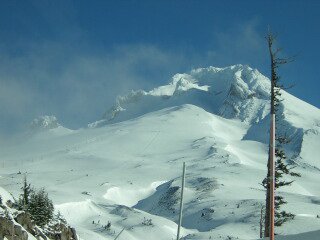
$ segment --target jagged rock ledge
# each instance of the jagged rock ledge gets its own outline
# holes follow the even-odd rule
[[[29,236],[34,236],[34,239],[43,240],[78,240],[77,234],[75,229],[70,226],[64,221],[56,221],[51,223],[43,229],[36,225],[31,218],[29,214],[23,211],[19,211],[13,208],[12,208],[14,204],[10,201],[5,204],[0,204],[0,240],[8,239],[9,240],[24,240],[33,239]]]

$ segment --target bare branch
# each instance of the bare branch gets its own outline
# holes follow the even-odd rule
[[[294,84],[289,85],[291,86],[285,87],[282,85],[281,89],[283,90],[287,90],[292,88],[296,85]]]

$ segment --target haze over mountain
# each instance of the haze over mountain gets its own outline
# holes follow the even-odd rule
[[[36,187],[45,187],[57,208],[76,229],[82,240],[113,239],[125,227],[121,237],[128,240],[175,239],[178,215],[182,164],[186,161],[187,169],[182,239],[258,239],[260,210],[265,201],[265,192],[261,184],[267,172],[270,81],[257,70],[245,65],[235,65],[223,68],[210,67],[195,69],[188,73],[174,75],[168,84],[149,90],[134,90],[127,95],[118,97],[112,109],[107,109],[102,119],[89,124],[87,128],[72,130],[62,127],[54,116],[44,116],[33,121],[33,132],[20,139],[18,145],[11,142],[1,148],[0,176],[1,194],[7,191],[18,197],[23,177],[18,172],[27,172],[28,179]],[[314,156],[319,156],[320,128],[320,113],[319,109],[283,91],[280,107],[283,114],[279,117],[279,129],[292,140],[287,146],[289,162],[301,174],[302,178],[292,178],[293,184],[276,193],[283,195],[289,203],[284,208],[295,214],[296,218],[277,229],[277,233],[286,235],[307,232],[304,238],[310,240],[320,233],[320,190],[318,186],[320,179],[320,161]],[[111,221],[111,230],[105,230],[102,226]],[[299,239],[300,235],[283,239]]]

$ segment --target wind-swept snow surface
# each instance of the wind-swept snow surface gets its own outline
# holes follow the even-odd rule
[[[212,67],[193,70],[187,74],[176,74],[168,85],[148,91],[134,91],[126,96],[118,98],[114,107],[107,112],[104,119],[90,124],[90,128],[72,131],[60,126],[28,134],[16,144],[11,143],[1,147],[0,185],[15,196],[19,196],[23,175],[18,172],[27,172],[28,181],[37,187],[45,187],[57,208],[77,230],[83,240],[98,240],[113,239],[125,227],[120,239],[128,240],[175,239],[177,225],[182,165],[186,161],[187,168],[182,236],[186,239],[248,239],[258,239],[260,210],[265,200],[265,192],[261,183],[266,174],[267,153],[269,94],[269,80],[257,71],[246,66],[238,65],[225,68]],[[277,194],[283,194],[288,202],[285,209],[297,215],[294,220],[277,229],[278,233],[283,235],[307,232],[308,240],[320,232],[320,188],[320,164],[316,154],[319,150],[320,113],[318,109],[285,92],[282,106],[284,114],[281,119],[282,129],[293,140],[288,146],[293,165],[303,176]],[[298,235],[285,238],[278,238],[289,240],[297,239]],[[111,221],[110,229],[105,227]]]

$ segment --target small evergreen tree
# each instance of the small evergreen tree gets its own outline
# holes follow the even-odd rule
[[[2,205],[2,196],[0,194],[0,205]]]
[[[35,191],[31,192],[27,210],[30,214],[32,219],[34,220],[36,224],[42,227],[49,223],[52,218],[53,218],[54,208],[52,201],[49,199],[48,195],[44,189],[45,188],[43,188],[36,192]]]
[[[19,198],[18,202],[17,203],[17,207],[20,211],[21,210],[27,211],[30,198],[30,196],[33,191],[33,190],[31,186],[32,185],[27,182],[27,178],[25,174],[24,177],[23,186],[21,187],[22,193]]]
[[[24,209],[26,209],[29,203],[30,193],[31,195],[32,189],[30,184],[28,184],[26,175],[24,175],[24,183],[22,188],[23,192],[22,198],[23,202]]]
[[[275,189],[285,186],[291,185],[293,181],[287,181],[283,180],[283,175],[288,175],[298,177],[302,176],[296,172],[290,171],[294,168],[289,168],[289,164],[286,164],[287,156],[284,149],[284,145],[290,142],[288,137],[277,134],[277,126],[276,129],[276,142],[275,155],[276,159],[275,168]],[[284,211],[280,211],[281,206],[287,203],[284,199],[284,197],[276,194],[275,199],[275,226],[280,226],[287,221],[294,218],[294,214]],[[280,112],[279,108],[276,106],[276,112]],[[281,120],[276,117],[276,123]],[[280,97],[281,95],[279,92],[278,96]],[[278,97],[277,100],[278,102]]]
[[[63,216],[59,210],[56,214],[54,214],[53,220],[57,221],[58,222],[66,224],[67,222],[65,218]]]

